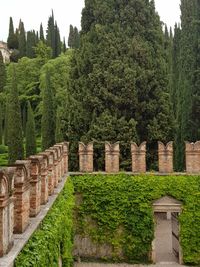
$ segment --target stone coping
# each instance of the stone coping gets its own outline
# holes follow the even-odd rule
[[[54,192],[50,197],[49,195],[48,201],[46,205],[41,205],[41,210],[37,216],[33,218],[30,218],[30,222],[28,227],[27,228],[24,233],[20,234],[14,234],[14,245],[8,254],[0,258],[0,267],[12,267],[14,266],[14,262],[20,252],[28,241],[32,235],[37,229],[42,221],[46,216],[48,212],[51,208],[57,198],[59,194],[62,190],[68,177],[68,175],[66,175],[54,190]]]

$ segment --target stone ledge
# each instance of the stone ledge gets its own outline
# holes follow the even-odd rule
[[[35,217],[34,218],[30,218],[30,223],[29,225],[23,234],[14,234],[14,245],[8,254],[7,253],[4,257],[0,258],[0,267],[12,267],[14,266],[14,262],[20,252],[28,241],[32,235],[37,229],[42,221],[46,216],[48,212],[57,198],[59,194],[62,190],[68,177],[68,175],[66,175],[58,185],[58,187],[54,189],[54,191],[53,195],[49,196],[47,204],[41,206],[41,210],[39,214]]]

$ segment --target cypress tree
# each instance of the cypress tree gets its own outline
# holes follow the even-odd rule
[[[9,33],[7,41],[8,48],[11,49],[18,49],[18,39],[17,35],[14,31],[14,29],[12,17],[10,17],[9,28]]]
[[[74,55],[72,62],[72,69],[70,83],[70,91],[74,102],[78,107],[79,113],[74,117],[74,110],[70,110],[70,129],[80,139],[84,136],[92,138],[89,133],[103,112],[107,111],[117,122],[123,118],[124,128],[132,119],[136,124],[136,129],[140,141],[146,140],[150,145],[151,150],[156,154],[157,144],[158,139],[165,142],[173,138],[173,118],[170,106],[170,100],[167,73],[167,66],[164,47],[164,38],[160,20],[155,10],[154,1],[139,0],[121,1],[98,1],[88,0],[85,4],[82,14],[82,26],[80,47]],[[119,134],[115,133],[113,139],[117,140]],[[123,135],[123,131],[121,129],[121,139]],[[81,126],[77,130],[77,125]],[[151,160],[148,161],[150,166]]]
[[[40,25],[40,40],[44,42],[45,41],[43,27],[42,22]]]
[[[64,37],[63,42],[63,53],[65,53],[67,51],[65,39]]]
[[[30,157],[28,156],[36,154],[36,142],[35,125],[34,116],[33,111],[31,107],[29,100],[28,102],[27,115],[26,132],[26,157]]]
[[[64,142],[63,141],[63,137],[61,127],[61,117],[59,112],[57,109],[56,118],[56,124],[55,139],[56,143]]]
[[[43,90],[42,101],[43,99],[42,118],[41,124],[42,144],[42,149],[44,150],[48,148],[53,145],[54,145],[55,141],[55,117],[54,110],[53,95],[51,87],[50,76],[49,72],[47,72],[46,75],[46,82]]]
[[[4,136],[4,145],[8,145],[8,114],[9,102],[9,98],[7,94],[6,99],[5,113],[4,116],[4,126],[3,130]]]
[[[35,52],[34,48],[36,47],[36,38],[35,31],[28,31],[27,34],[27,42],[26,51],[27,57],[32,58],[36,57],[35,56]]]
[[[56,56],[55,40],[55,31],[54,16],[53,11],[52,9],[52,14],[49,18],[48,22],[47,35],[47,45],[51,47],[52,49],[52,57],[55,58]]]
[[[3,131],[2,126],[3,120],[2,116],[3,114],[2,105],[0,102],[0,146],[2,144],[3,136]]]
[[[19,31],[19,38],[18,36],[19,44],[19,57],[21,58],[25,56],[26,56],[26,36],[24,27],[24,23],[21,21],[20,20]]]
[[[72,25],[70,24],[69,34],[68,39],[68,46],[71,48],[73,48],[74,36],[74,29]]]
[[[73,48],[78,49],[80,44],[80,39],[79,32],[77,28],[78,27],[74,27],[74,37],[73,44]]]
[[[61,45],[60,34],[59,29],[57,25],[57,23],[55,23],[55,51],[54,56],[57,57],[60,55],[61,51]]]
[[[6,68],[4,63],[3,60],[2,52],[0,50],[0,93],[3,92],[5,84],[6,84]]]
[[[8,158],[9,164],[13,164],[18,158],[19,160],[24,158],[23,138],[22,131],[22,127],[21,114],[19,101],[17,85],[17,82],[15,68],[13,65],[12,74],[12,78],[11,83],[9,87],[10,87],[8,98],[9,103],[8,110],[8,120],[7,124],[8,138]]]

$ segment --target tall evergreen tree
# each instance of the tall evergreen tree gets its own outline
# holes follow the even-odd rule
[[[41,22],[40,27],[40,40],[44,42],[45,41],[43,27]]]
[[[74,34],[74,29],[72,25],[70,24],[69,34],[68,39],[68,46],[71,48],[73,48]]]
[[[55,54],[54,52],[55,57],[58,57],[61,53],[61,45],[60,34],[59,29],[57,25],[57,23],[55,23]]]
[[[30,157],[28,156],[36,154],[36,141],[35,124],[33,111],[31,107],[30,102],[28,102],[27,115],[26,132],[26,157]]]
[[[55,139],[56,143],[64,142],[63,141],[63,136],[61,128],[61,116],[59,111],[57,108],[56,119],[56,126],[55,135]]]
[[[0,93],[3,92],[5,84],[6,84],[6,68],[4,63],[3,60],[2,52],[0,50]]]
[[[155,10],[154,2],[145,0],[113,1],[112,3],[108,0],[103,1],[98,0],[96,1],[88,0],[82,13],[82,30],[80,48],[74,56],[71,77],[70,93],[79,107],[80,113],[75,117],[72,109],[70,117],[70,128],[79,139],[83,136],[93,138],[88,134],[100,117],[102,113],[106,111],[118,121],[124,118],[123,123],[127,124],[130,120],[134,120],[137,125],[136,127],[140,142],[145,140],[149,142],[153,151],[157,149],[157,140],[167,141],[173,137],[173,122],[169,99],[167,72],[164,47],[164,39],[160,20]],[[77,130],[77,124],[82,126]],[[118,135],[112,137],[116,140]]]
[[[0,146],[2,144],[3,136],[3,130],[2,126],[3,120],[3,114],[2,105],[0,102]]]
[[[26,35],[24,27],[24,23],[20,20],[19,29],[19,35],[18,39],[19,41],[19,57],[21,58],[25,56],[26,56]]]
[[[23,141],[22,128],[22,124],[20,107],[18,94],[17,83],[16,74],[14,65],[13,64],[12,74],[12,78],[11,83],[9,86],[9,92],[8,99],[9,103],[8,110],[8,123],[7,127],[8,133],[8,158],[9,164],[13,164],[17,159],[23,159],[24,157]]]
[[[78,27],[74,27],[74,35],[73,48],[77,49],[78,47],[79,49],[80,41],[80,37],[79,32],[77,28]]]
[[[43,90],[42,101],[43,99],[42,118],[41,124],[42,144],[42,149],[44,150],[53,145],[54,145],[55,141],[55,117],[54,110],[53,95],[51,87],[50,76],[49,72],[47,72],[46,75],[46,82]]]
[[[7,41],[8,48],[11,49],[18,49],[18,39],[17,35],[14,31],[14,27],[12,17],[10,17],[9,28],[9,33]]]
[[[64,37],[63,42],[63,49],[62,50],[64,54],[66,51],[67,51],[65,39]]]
[[[55,58],[56,56],[55,41],[55,31],[54,16],[53,11],[52,9],[52,14],[49,18],[48,22],[47,35],[47,45],[52,48],[52,57]]]
[[[9,98],[7,94],[6,99],[6,104],[5,108],[4,121],[3,133],[4,139],[3,137],[4,141],[4,145],[8,145],[8,117],[9,113],[8,115],[9,103]]]
[[[36,57],[35,56],[35,52],[34,48],[36,47],[36,36],[35,31],[28,31],[27,34],[27,42],[26,51],[27,57],[32,58]]]

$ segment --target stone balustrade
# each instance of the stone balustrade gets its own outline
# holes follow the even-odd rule
[[[68,163],[69,143],[65,142],[54,145],[45,151],[32,156],[25,160],[17,160],[14,165],[0,170],[0,258],[9,251],[13,244],[13,233],[21,234],[26,231],[30,221],[30,217],[36,217],[41,209],[41,205],[45,205],[48,201],[49,197],[54,194],[54,190],[58,184],[68,172]],[[108,173],[118,173],[120,169],[119,163],[120,151],[120,147],[119,142],[112,144],[105,141],[105,171]],[[193,143],[186,142],[186,169],[187,173],[191,173],[200,174],[200,141]],[[169,142],[166,146],[160,142],[158,143],[159,173],[169,173],[173,172],[173,143]],[[146,173],[146,141],[139,145],[131,142],[132,166],[133,173]],[[79,163],[81,172],[93,172],[93,155],[94,151],[92,142],[87,144],[79,143]]]

